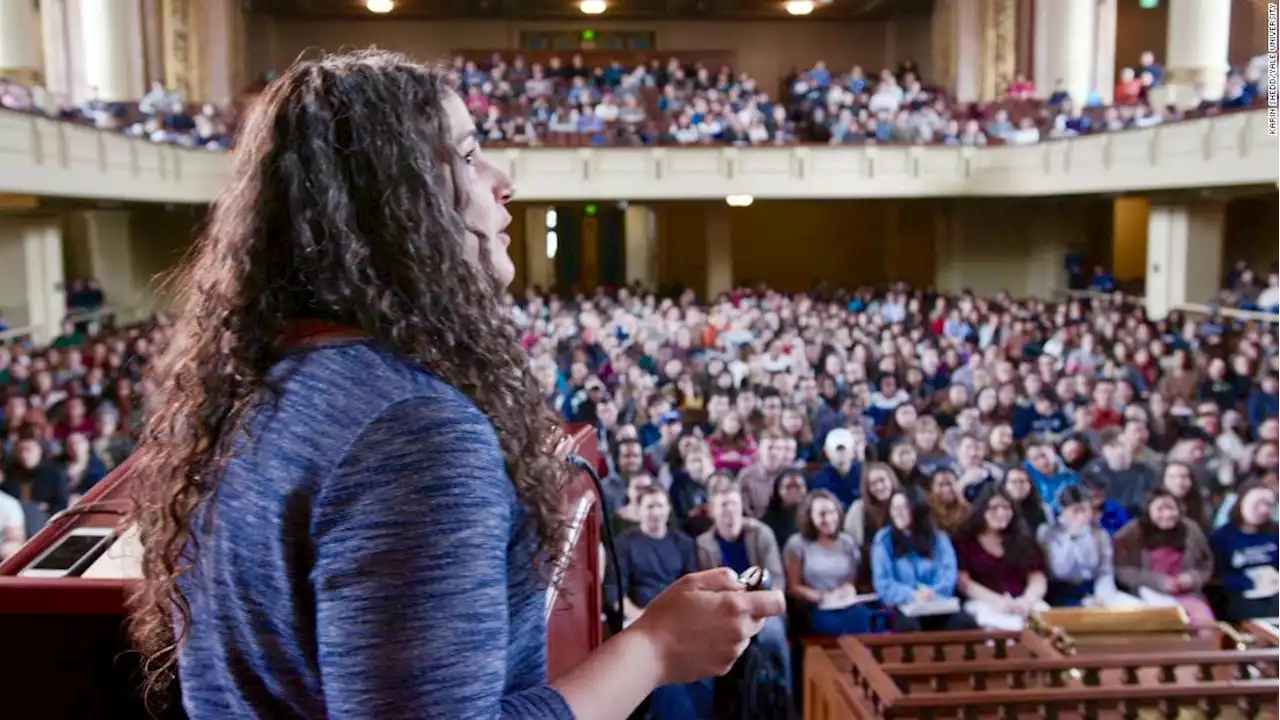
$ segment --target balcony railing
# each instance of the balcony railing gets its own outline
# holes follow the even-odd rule
[[[759,199],[829,199],[895,197],[1034,196],[1161,190],[1270,183],[1279,180],[1277,137],[1268,134],[1266,110],[1253,110],[1111,134],[1098,134],[1036,145],[987,147],[843,146],[644,148],[503,148],[491,150],[490,158],[515,179],[522,199],[549,201],[617,199],[646,200],[721,199],[731,194],[747,194]],[[0,111],[0,192],[150,202],[201,203],[211,201],[228,177],[230,154],[162,145],[32,115]]]

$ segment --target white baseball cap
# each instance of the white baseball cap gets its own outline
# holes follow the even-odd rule
[[[850,430],[843,428],[836,428],[827,434],[824,444],[824,448],[827,453],[831,453],[836,449],[841,447],[852,448],[855,440],[853,434]]]

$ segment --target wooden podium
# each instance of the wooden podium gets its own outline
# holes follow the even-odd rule
[[[0,637],[5,655],[18,660],[0,673],[0,696],[7,698],[4,716],[19,718],[145,720],[151,716],[141,702],[139,657],[131,652],[125,624],[125,603],[135,581],[124,579],[42,579],[18,577],[17,572],[74,527],[118,525],[129,508],[130,464],[128,460],[89,492],[79,505],[95,511],[67,515],[49,524],[0,568]],[[582,521],[562,587],[548,621],[548,671],[552,679],[576,665],[602,643],[599,502],[590,478],[579,472],[570,494],[571,507]],[[579,455],[594,463],[597,456],[595,433],[587,433],[578,448]],[[180,701],[175,699],[158,718],[184,718]]]

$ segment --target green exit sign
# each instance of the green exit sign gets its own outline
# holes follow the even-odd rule
[[[591,29],[587,29],[582,31],[581,35],[581,39],[588,42],[590,41],[594,41],[596,35],[595,31]]]
[[[597,205],[593,204],[589,204],[585,206],[584,213],[588,216],[595,216],[598,211]]]
[[[1160,0],[1139,0],[1139,8],[1148,10],[1157,8],[1159,6]]]

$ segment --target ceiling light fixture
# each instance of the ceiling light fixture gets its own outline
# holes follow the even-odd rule
[[[604,0],[582,0],[579,5],[580,10],[585,14],[594,15],[598,15],[604,13],[608,7]]]
[[[726,197],[726,203],[731,207],[748,207],[753,203],[754,199],[751,195],[742,194],[740,195],[730,195]]]
[[[802,16],[811,14],[816,6],[813,0],[791,0],[786,3],[785,8],[788,13],[795,16]]]
[[[366,5],[367,8],[370,12],[378,14],[385,14],[391,12],[394,8],[394,4],[393,0],[367,0]]]

